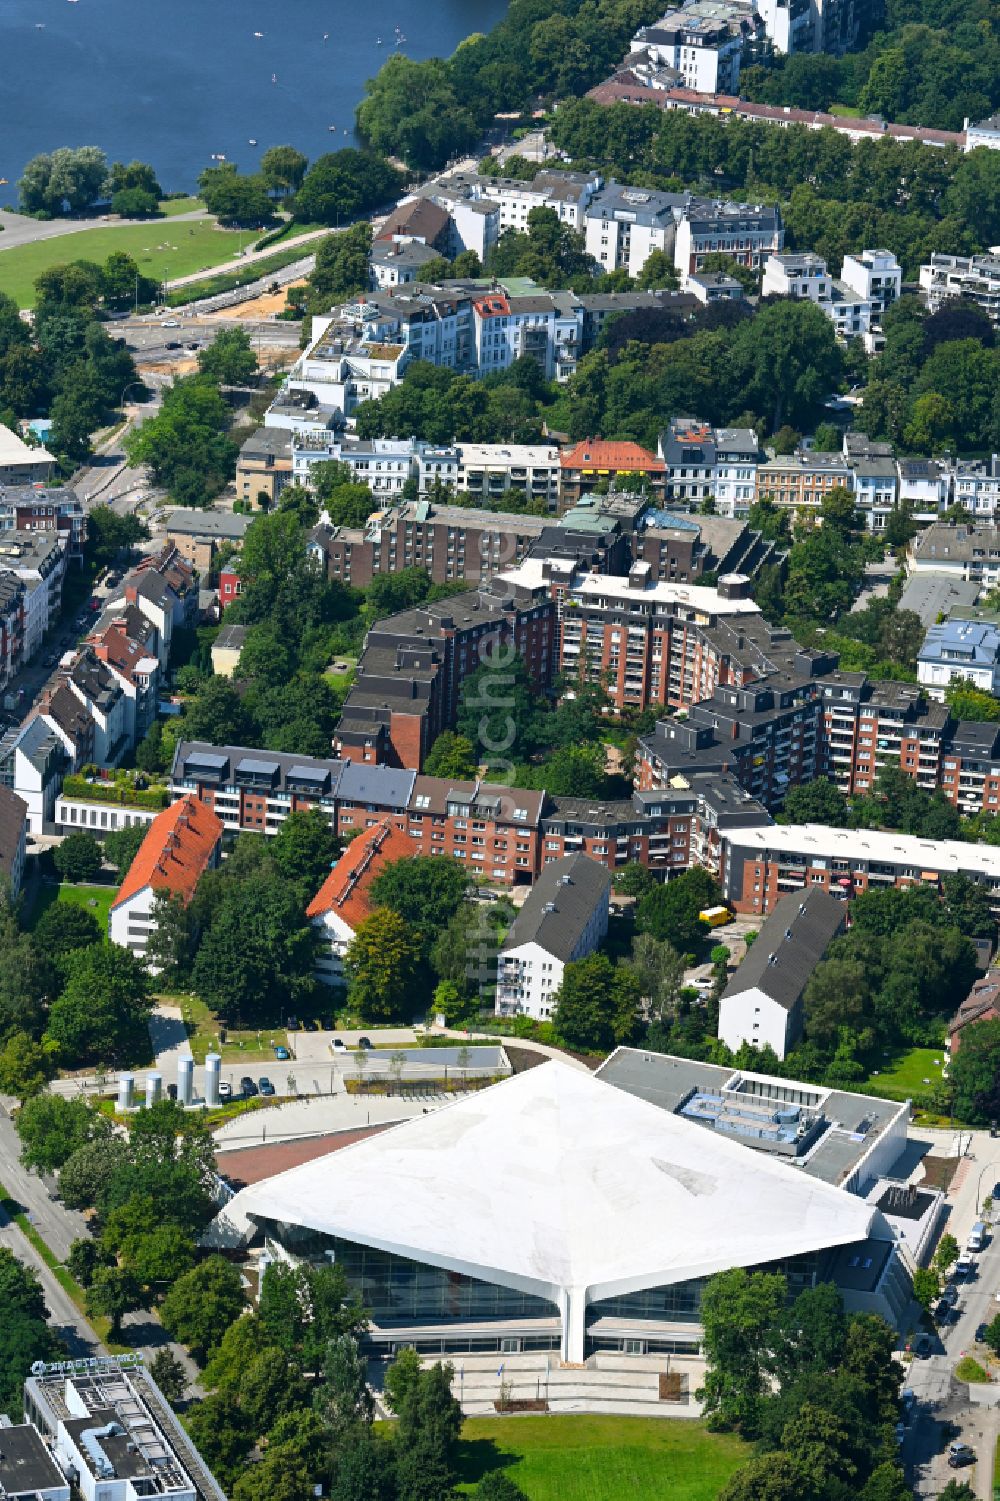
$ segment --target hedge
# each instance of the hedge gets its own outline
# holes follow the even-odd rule
[[[87,801],[133,807],[159,812],[170,804],[170,794],[168,789],[161,787],[138,789],[127,783],[90,782],[80,774],[70,774],[63,779],[62,795]]]

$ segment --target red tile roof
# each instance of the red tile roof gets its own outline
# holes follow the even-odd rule
[[[665,463],[633,441],[616,441],[588,438],[578,443],[572,448],[561,453],[560,462],[562,470],[603,470],[619,472],[665,472]]]
[[[352,841],[307,908],[306,916],[312,918],[334,912],[354,930],[373,910],[368,898],[368,890],[376,877],[390,862],[416,855],[415,842],[387,819]]]
[[[188,795],[174,803],[153,820],[112,905],[114,909],[150,885],[156,890],[167,890],[187,902],[193,896],[198,880],[210,863],[223,834],[223,825],[214,812],[193,795]]]

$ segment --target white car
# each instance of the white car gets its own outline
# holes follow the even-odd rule
[[[181,327],[178,319],[164,319],[160,326],[164,328],[172,328]]]

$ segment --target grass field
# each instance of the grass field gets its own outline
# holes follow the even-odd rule
[[[160,205],[161,212],[166,218],[203,209],[204,205],[201,200],[195,197],[183,197],[185,198],[163,200]]]
[[[948,1057],[941,1046],[935,1049],[915,1048],[887,1062],[877,1074],[872,1074],[866,1082],[868,1087],[874,1092],[890,1099],[901,1100],[927,1094],[942,1079],[942,1068]],[[930,1079],[930,1084],[923,1083],[925,1079]]]
[[[214,220],[199,220],[170,226],[169,221],[152,221],[142,224],[123,225],[82,231],[0,251],[0,288],[24,307],[30,307],[34,299],[34,279],[51,266],[82,259],[102,263],[112,252],[121,250],[133,255],[143,274],[162,280],[206,270],[236,257],[241,247],[251,244],[252,232],[217,229]]]
[[[179,1006],[188,1029],[191,1050],[196,1062],[203,1063],[208,1052],[213,1051],[219,1052],[226,1063],[274,1061],[273,1044],[287,1047],[287,1033],[282,1027],[240,1031],[226,1027],[228,1041],[220,1046],[219,1039],[220,1023],[205,1003],[197,997],[186,995],[164,995],[159,998]]]
[[[82,906],[92,914],[100,926],[102,934],[106,934],[110,906],[117,892],[117,886],[62,883],[57,885],[53,883],[42,886],[32,917],[32,927],[38,921],[44,911],[57,899],[75,905]]]
[[[504,1469],[532,1501],[646,1501],[658,1496],[674,1501],[714,1501],[724,1483],[750,1451],[741,1440],[731,1435],[711,1434],[697,1421],[639,1417],[554,1415],[465,1420],[458,1463],[464,1491],[490,1470]]]

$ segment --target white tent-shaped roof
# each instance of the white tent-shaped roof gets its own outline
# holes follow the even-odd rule
[[[303,1227],[546,1298],[558,1305],[563,1319],[565,1357],[582,1359],[585,1307],[591,1301],[863,1240],[877,1214],[866,1202],[559,1062],[549,1062],[460,1101],[241,1191],[224,1211],[229,1221],[258,1216]]]

